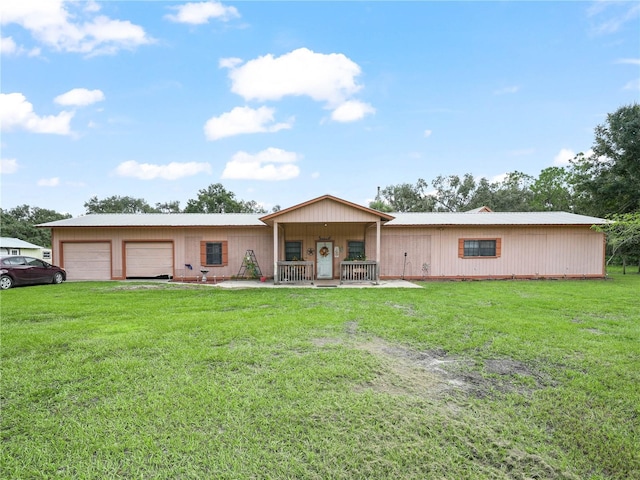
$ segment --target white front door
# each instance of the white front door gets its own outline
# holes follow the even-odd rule
[[[318,279],[333,279],[333,246],[332,242],[321,241],[316,243],[316,252],[317,274]]]

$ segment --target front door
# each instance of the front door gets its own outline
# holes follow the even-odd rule
[[[316,253],[317,275],[317,279],[333,279],[333,242],[321,241],[316,243]]]

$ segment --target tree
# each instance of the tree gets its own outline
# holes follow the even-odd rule
[[[595,230],[606,233],[608,246],[610,247],[611,256],[607,263],[610,263],[614,257],[618,256],[622,257],[623,273],[626,273],[626,265],[629,260],[637,261],[640,273],[640,211],[635,213],[615,214],[611,217],[612,222],[604,225],[597,225],[593,227]]]
[[[432,186],[436,189],[434,196],[438,211],[453,212],[468,210],[468,206],[474,195],[476,188],[476,183],[473,176],[467,173],[461,178],[457,175],[451,175],[447,177],[439,176],[432,182]]]
[[[589,155],[579,155],[572,162],[576,190],[581,201],[580,206],[584,213],[601,216],[616,213],[620,214],[640,211],[640,103],[620,107],[616,112],[607,115],[606,124],[596,126],[593,153]]]
[[[571,173],[563,167],[558,167],[554,166],[543,169],[537,179],[534,180],[531,189],[532,193],[531,204],[532,209],[536,211],[564,211],[569,212],[573,211],[574,207],[572,188],[570,184],[571,178]]]
[[[494,200],[495,192],[499,185],[498,182],[491,183],[483,176],[477,183],[472,197],[467,206],[468,210],[486,206],[492,209],[494,208]]]
[[[507,174],[505,179],[497,184],[493,196],[493,204],[489,205],[494,211],[505,212],[509,212],[528,211],[532,210],[531,205],[533,194],[531,190],[531,185],[533,181],[533,177],[527,174],[518,171],[514,171]]]
[[[184,210],[185,213],[267,213],[254,201],[248,201],[236,200],[234,193],[226,190],[222,184],[219,183],[210,185],[205,189],[199,190],[197,199],[189,199]]]
[[[41,246],[51,248],[51,233],[49,229],[43,228],[36,228],[35,225],[68,218],[71,218],[71,215],[37,207],[31,207],[27,205],[22,205],[9,210],[0,209],[1,222],[2,228],[2,236],[16,238]]]
[[[179,205],[180,201],[170,201],[172,202],[156,203],[155,208],[158,212],[163,213],[180,213],[181,211]]]
[[[385,212],[424,212],[433,211],[435,204],[435,200],[432,196],[427,194],[428,184],[424,179],[418,179],[415,185],[405,183],[386,187],[379,191],[375,201],[370,203],[370,208]]]
[[[100,201],[95,195],[89,201],[84,203],[84,206],[87,214],[112,213],[159,213],[159,210],[151,206],[143,199],[138,199],[128,196],[112,196]]]

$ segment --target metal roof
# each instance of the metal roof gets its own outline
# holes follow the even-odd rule
[[[565,212],[486,212],[482,213],[460,212],[452,213],[431,212],[391,213],[394,219],[385,223],[384,226],[475,226],[578,225],[606,224],[607,220],[595,217],[573,214]],[[94,214],[40,224],[39,227],[186,227],[261,227],[267,226],[261,220],[262,214],[239,213],[215,214]]]
[[[180,213],[178,214],[93,214],[40,224],[39,227],[196,227],[229,226],[239,227],[250,226],[266,226],[259,220],[260,214],[229,213],[225,214],[200,214]]]
[[[600,218],[563,212],[485,212],[481,213],[469,212],[443,213],[437,212],[417,213],[392,213],[395,219],[384,224],[388,226],[421,226],[442,225],[481,226],[540,225],[585,225],[604,224],[609,221]]]
[[[16,238],[8,237],[0,237],[0,248],[12,248],[35,249],[40,249],[44,247],[42,247]]]

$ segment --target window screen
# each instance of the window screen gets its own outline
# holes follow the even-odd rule
[[[206,243],[206,265],[222,265],[222,243],[218,242],[212,242],[210,243]]]
[[[299,261],[303,260],[302,253],[302,241],[289,241],[285,243],[285,261]]]
[[[496,255],[496,240],[464,240],[464,257],[484,257],[482,256],[495,257]]]
[[[348,249],[348,260],[365,260],[365,245],[363,241],[348,241],[347,247]]]

